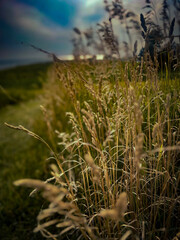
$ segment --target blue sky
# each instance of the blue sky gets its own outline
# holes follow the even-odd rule
[[[73,37],[73,33],[72,29],[75,27],[79,27],[81,29],[87,28],[91,26],[95,26],[97,22],[109,19],[104,10],[103,0],[0,0],[0,62],[3,60],[24,60],[29,59],[33,61],[43,59],[47,59],[47,56],[27,46],[26,44],[22,45],[21,42],[32,44],[36,46],[59,55],[67,55],[72,53],[72,45],[70,41]],[[142,7],[145,0],[124,0],[124,3],[133,9],[140,10]],[[121,36],[125,35],[122,31]],[[159,0],[154,0],[159,2]]]

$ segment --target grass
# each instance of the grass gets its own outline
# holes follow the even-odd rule
[[[179,198],[179,142],[180,138],[179,113],[180,102],[179,100],[180,82],[170,78],[168,74],[159,77],[158,70],[150,61],[145,65],[132,62],[126,63],[105,61],[93,64],[87,62],[69,63],[71,64],[56,63],[55,70],[56,74],[51,71],[49,81],[45,87],[44,114],[46,122],[47,143],[36,135],[21,126],[15,128],[30,134],[44,143],[51,152],[51,160],[50,165],[52,177],[48,183],[38,180],[27,179],[16,181],[15,185],[23,185],[41,190],[44,197],[50,204],[39,213],[37,226],[34,232],[41,232],[43,236],[53,239],[67,238],[96,239],[171,239],[179,234],[179,224],[178,215],[180,203]],[[66,121],[68,116],[69,126]],[[68,112],[66,118],[64,112]]]
[[[42,206],[35,200],[30,203],[27,199],[27,191],[21,190],[17,192],[14,188],[13,181],[20,178],[33,175],[34,178],[43,177],[43,171],[45,174],[45,167],[44,160],[46,156],[42,146],[36,147],[35,142],[29,137],[23,134],[18,134],[9,130],[4,126],[4,122],[7,121],[14,124],[20,122],[32,129],[33,122],[31,118],[37,118],[40,114],[37,101],[32,101],[25,104],[15,106],[11,106],[1,110],[1,124],[0,129],[1,133],[0,142],[0,150],[1,154],[0,161],[1,174],[0,178],[1,198],[0,214],[1,224],[1,232],[0,234],[3,239],[23,239],[31,235],[32,227],[35,223],[30,216],[33,212],[37,212],[37,205]]]
[[[37,199],[28,197],[28,191],[24,189],[18,191],[14,188],[13,181],[26,176],[45,179],[48,175],[45,159],[50,155],[46,148],[41,144],[39,144],[29,136],[23,133],[17,133],[7,128],[4,124],[4,122],[8,122],[12,124],[22,124],[28,128],[38,132],[39,134],[44,132],[45,126],[43,122],[43,116],[40,107],[41,102],[40,97],[42,93],[42,84],[33,89],[34,84],[37,80],[38,72],[42,72],[43,79],[39,79],[40,82],[45,81],[45,76],[49,65],[36,65],[32,66],[21,67],[0,72],[1,77],[5,76],[6,84],[1,78],[0,83],[8,94],[12,92],[14,97],[16,93],[25,96],[18,101],[13,103],[6,101],[5,106],[1,105],[0,114],[0,150],[1,154],[0,159],[0,167],[1,171],[0,178],[0,187],[1,191],[0,198],[0,220],[1,224],[0,237],[2,239],[41,239],[41,235],[39,234],[34,235],[32,231],[36,223],[34,218],[34,214],[37,214],[44,201],[39,197],[39,202]],[[43,137],[47,137],[45,133]],[[12,88],[10,87],[12,82]]]
[[[3,70],[0,71],[0,108],[2,108],[7,105],[17,104],[17,103],[25,101],[30,99],[34,97],[38,94],[40,94],[40,90],[42,89],[43,84],[46,77],[46,73],[47,69],[50,65],[50,63],[45,63],[47,64],[37,64],[29,66],[22,66],[11,69]]]
[[[47,63],[43,64],[36,64],[24,66],[21,66],[10,69],[2,70],[0,72],[0,83],[3,88],[15,88],[22,89],[22,88],[27,90],[28,89],[34,89],[41,88],[43,83],[46,76],[46,71],[47,69],[50,65],[50,63]]]

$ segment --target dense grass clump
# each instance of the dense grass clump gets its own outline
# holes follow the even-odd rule
[[[44,237],[56,239],[171,239],[179,234],[179,221],[178,216],[180,200],[178,195],[180,178],[178,165],[179,161],[180,140],[179,113],[180,103],[179,98],[180,82],[172,79],[166,74],[159,77],[158,68],[151,61],[138,63],[132,62],[123,64],[119,61],[105,61],[88,64],[88,62],[66,63],[55,63],[55,73],[51,75],[49,86],[50,91],[46,91],[46,95],[43,109],[47,125],[49,139],[48,143],[40,137],[21,126],[12,128],[24,131],[43,142],[52,153],[50,166],[52,177],[45,182],[38,180],[27,179],[16,181],[16,185],[23,185],[35,188],[35,192],[41,190],[45,199],[51,204],[45,209],[41,210],[37,218],[38,222],[35,232],[40,231]],[[69,122],[69,128],[67,124],[67,118]]]

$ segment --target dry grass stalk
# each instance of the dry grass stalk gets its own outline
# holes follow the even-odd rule
[[[128,203],[127,198],[127,194],[128,193],[124,192],[120,194],[116,202],[115,207],[114,207],[111,209],[106,209],[101,211],[100,214],[101,217],[113,219],[113,220],[118,221],[122,220],[127,209],[127,205]]]
[[[89,154],[91,153],[89,153],[84,156],[84,157],[89,166],[92,168],[93,176],[94,174],[93,179],[93,181],[97,183],[99,182],[101,176],[101,172],[99,167],[95,164],[93,159],[91,155]]]

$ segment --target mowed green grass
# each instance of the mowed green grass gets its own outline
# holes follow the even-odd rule
[[[35,198],[29,198],[30,189],[18,188],[13,185],[13,182],[18,179],[31,177],[45,179],[47,178],[46,163],[46,159],[49,155],[46,147],[28,135],[22,132],[10,129],[4,125],[4,122],[14,125],[21,125],[41,135],[44,131],[43,129],[45,126],[40,108],[41,101],[40,96],[43,91],[42,89],[43,83],[46,79],[46,73],[50,64],[37,64],[39,65],[26,66],[0,72],[0,84],[3,88],[3,92],[12,93],[11,97],[15,99],[15,93],[19,93],[21,97],[17,101],[11,102],[8,97],[4,98],[4,106],[1,101],[0,112],[0,192],[0,239],[10,239],[14,240],[25,239],[43,239],[39,234],[34,234],[33,229],[36,225],[36,220],[35,216],[38,214],[39,210],[43,204],[43,200]],[[2,98],[2,91],[0,95]]]

